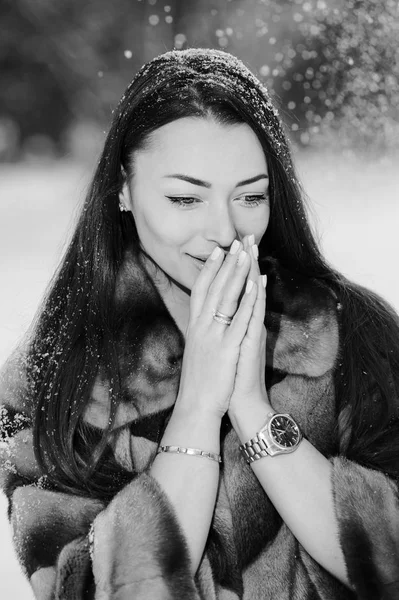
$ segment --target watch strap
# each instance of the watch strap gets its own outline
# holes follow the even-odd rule
[[[257,435],[256,436],[243,444],[239,446],[239,448],[247,463],[249,464],[264,457],[269,455],[265,441]]]
[[[251,439],[239,446],[240,451],[248,464],[267,456],[274,456],[278,454],[292,453],[298,446],[303,437],[296,422],[294,420],[290,415],[282,413],[270,412],[267,416],[266,422],[260,431],[258,431],[254,438]],[[283,447],[276,442],[268,431],[268,427],[274,417],[283,417],[288,419],[295,424],[298,436],[295,445],[286,447]]]

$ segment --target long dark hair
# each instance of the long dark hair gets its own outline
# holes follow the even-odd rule
[[[333,290],[342,306],[340,313],[342,344],[341,362],[335,376],[340,416],[339,420],[341,448],[349,457],[362,456],[362,461],[393,473],[397,471],[391,457],[399,455],[399,439],[391,434],[399,369],[399,323],[393,310],[378,296],[348,281],[328,265],[322,256],[309,226],[301,188],[296,177],[284,131],[266,90],[241,61],[222,51],[191,49],[169,52],[152,60],[139,71],[119,103],[73,237],[39,314],[29,348],[27,365],[34,415],[34,441],[37,460],[52,482],[64,490],[107,497],[116,491],[130,475],[120,477],[105,458],[106,433],[98,439],[85,427],[82,416],[89,401],[95,379],[100,372],[109,383],[111,407],[110,424],[121,396],[120,356],[116,335],[122,318],[116,299],[117,285],[126,256],[138,264],[141,251],[132,214],[119,212],[118,197],[125,179],[134,176],[134,154],[148,143],[151,133],[161,126],[183,117],[211,117],[224,124],[245,122],[250,125],[262,144],[269,170],[271,215],[267,231],[259,246],[260,259],[273,256],[294,272],[326,282]],[[129,298],[129,315],[140,308],[144,299],[135,295],[134,285]],[[366,399],[371,394],[376,401],[371,415]],[[381,458],[376,460],[376,444]]]

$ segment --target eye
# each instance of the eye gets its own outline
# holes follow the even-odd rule
[[[251,207],[255,207],[268,200],[268,195],[266,194],[254,194],[250,195],[245,195],[240,197],[239,200],[243,200],[244,201],[244,205]]]
[[[173,204],[177,204],[179,206],[183,208],[192,206],[199,201],[198,199],[191,197],[185,197],[179,196],[181,197],[166,196]]]
[[[268,194],[252,194],[250,195],[245,195],[238,198],[238,200],[242,200],[245,206],[250,207],[254,207],[258,206],[262,203],[268,201]],[[182,208],[187,208],[191,207],[200,202],[200,200],[196,198],[192,197],[176,196],[166,196],[172,203],[177,205]]]

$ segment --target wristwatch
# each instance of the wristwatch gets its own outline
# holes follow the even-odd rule
[[[266,422],[262,429],[251,439],[239,447],[248,464],[267,456],[290,453],[296,450],[302,439],[302,435],[298,425],[292,417],[288,414],[270,412],[267,416]]]

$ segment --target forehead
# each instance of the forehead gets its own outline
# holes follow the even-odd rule
[[[241,173],[244,177],[268,171],[265,157],[261,144],[253,130],[245,123],[222,125],[211,119],[189,117],[176,120],[155,130],[151,135],[146,149],[138,151],[135,156],[135,170],[136,174],[150,170],[153,175],[171,173],[184,173],[212,178],[216,180],[233,177],[238,180]]]

